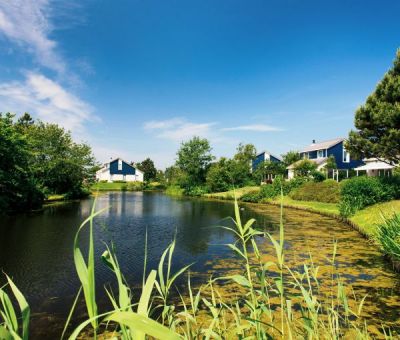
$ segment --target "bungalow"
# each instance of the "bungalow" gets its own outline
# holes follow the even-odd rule
[[[300,151],[300,155],[302,159],[308,159],[313,162],[317,163],[317,170],[321,170],[325,167],[327,160],[329,156],[334,156],[338,170],[346,170],[348,175],[348,170],[353,169],[363,164],[364,163],[360,160],[351,159],[350,153],[346,150],[344,145],[345,139],[343,138],[337,138],[335,139],[321,142],[317,143],[313,140],[312,144]],[[294,177],[294,173],[296,162],[287,167],[288,173],[288,178],[290,179]]]
[[[143,172],[127,162],[126,162],[120,158],[116,158],[116,159],[104,164],[103,168],[102,168],[96,172],[96,180],[100,181],[115,182],[113,181],[139,182],[143,182]]]
[[[277,162],[279,162],[278,163],[282,161],[280,157],[272,155],[272,154],[267,151],[262,151],[264,152],[259,153],[252,162],[252,171],[255,171],[260,164],[261,163],[266,161]]]

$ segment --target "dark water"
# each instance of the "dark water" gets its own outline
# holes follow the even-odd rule
[[[223,271],[226,264],[234,261],[231,251],[223,245],[232,241],[234,237],[226,231],[214,226],[229,223],[221,220],[233,214],[233,204],[229,202],[174,198],[158,193],[117,193],[109,192],[97,198],[97,209],[109,208],[95,220],[96,275],[101,309],[107,307],[107,299],[102,293],[104,284],[113,284],[114,276],[99,260],[106,244],[114,243],[119,262],[126,279],[133,288],[142,282],[146,229],[148,236],[148,269],[157,267],[160,256],[176,234],[177,241],[173,264],[174,270],[194,262],[191,270],[196,273]],[[79,202],[67,203],[51,206],[41,212],[4,218],[0,219],[0,269],[10,275],[29,301],[33,314],[31,327],[33,338],[59,338],[79,284],[73,263],[72,251],[73,241],[78,226],[89,214],[93,201],[89,199]],[[377,318],[384,314],[386,319],[394,323],[398,323],[399,293],[399,278],[376,250],[354,231],[332,219],[305,212],[285,210],[285,218],[287,249],[298,257],[292,261],[304,258],[311,252],[317,261],[323,262],[332,252],[334,238],[339,241],[338,262],[344,278],[361,292],[366,291],[371,295],[371,318]],[[244,205],[243,218],[256,217],[259,228],[275,234],[279,221],[279,208],[266,206],[253,209]],[[86,229],[81,236],[81,248],[86,249],[88,233]],[[83,304],[77,310],[76,322],[85,315]],[[261,248],[268,252],[269,244],[261,242]],[[0,283],[5,282],[2,276]]]

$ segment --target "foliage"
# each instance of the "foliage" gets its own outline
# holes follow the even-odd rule
[[[296,200],[305,201],[313,201],[329,203],[338,203],[340,200],[340,184],[333,180],[326,180],[322,182],[307,182],[302,185],[296,189],[289,193],[289,197]]]
[[[391,161],[395,164],[400,163],[400,58],[400,50],[398,50],[393,67],[385,74],[383,78],[378,84],[374,92],[367,98],[366,103],[357,110],[355,116],[355,123],[356,131],[351,131],[349,135],[349,139],[346,147],[355,158],[370,158],[375,157],[379,159]]]
[[[314,170],[310,172],[310,175],[315,182],[321,182],[325,180],[326,179],[326,175],[322,172],[317,170]]]
[[[296,176],[303,177],[307,177],[311,175],[309,174],[317,169],[317,164],[307,159],[303,159],[297,163],[296,164],[294,169]]]
[[[385,218],[385,222],[379,225],[377,239],[382,248],[383,251],[398,261],[400,261],[400,214],[396,212],[391,218]]]
[[[240,199],[241,201],[245,202],[258,203],[263,198],[260,192],[260,190],[254,190],[252,191],[247,193],[243,195]]]
[[[182,143],[180,148],[177,153],[177,159],[176,164],[186,175],[186,183],[184,183],[184,187],[189,187],[199,185],[205,182],[206,172],[210,164],[214,157],[211,154],[211,148],[208,140],[198,137],[194,137],[187,142]]]
[[[285,166],[286,167],[300,160],[301,159],[300,155],[298,151],[288,151],[287,153],[282,155],[282,159],[283,163]]]
[[[360,177],[356,177],[346,180],[341,183],[341,200],[339,208],[342,216],[347,217],[354,215],[355,212],[375,203],[387,201],[393,199],[398,198],[400,193],[400,181],[398,177],[388,178],[370,177],[362,176]]]
[[[187,181],[187,176],[183,170],[176,166],[172,166],[167,168],[166,169],[164,175],[167,185],[171,186],[178,185],[184,185]]]
[[[234,180],[232,176],[232,169],[234,165],[232,160],[222,157],[218,162],[212,163],[207,172],[206,181],[207,186],[209,187],[212,192],[220,192],[227,191],[233,187]]]
[[[203,195],[209,192],[209,188],[203,185],[198,185],[196,186],[186,187],[184,190],[184,194],[188,196],[196,196],[198,197]]]
[[[273,177],[278,176],[282,176],[284,175],[286,171],[285,166],[284,164],[280,162],[268,161],[264,161],[259,164],[254,172],[253,176],[257,179],[258,182],[262,182],[267,175],[272,175]]]
[[[21,130],[17,128],[13,121],[14,116],[10,114],[5,114],[4,116],[0,114],[0,212],[27,210],[38,208],[42,205],[44,197],[37,179],[29,166],[32,156],[28,140]]]
[[[323,167],[327,170],[330,170],[337,169],[337,166],[335,157],[333,155],[329,155],[328,159],[327,157],[326,165]]]
[[[168,186],[165,192],[167,195],[174,196],[180,196],[184,195],[184,188],[183,190],[180,186],[172,185],[170,186]]]
[[[146,158],[145,160],[141,162],[136,164],[136,167],[144,173],[144,181],[149,182],[147,181],[155,180],[157,176],[157,170],[155,167],[154,163],[150,158]]]

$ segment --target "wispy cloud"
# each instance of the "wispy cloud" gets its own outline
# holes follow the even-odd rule
[[[173,119],[156,121],[156,120],[145,122],[144,125],[145,130],[152,131],[156,131],[156,135],[158,138],[162,138],[174,141],[179,142],[189,139],[194,136],[204,137],[208,138],[212,137],[212,127],[216,124],[215,122],[203,123],[198,123],[190,122],[182,118],[171,118]]]
[[[14,81],[6,83],[0,83],[0,97],[2,100],[2,109],[12,111],[29,112],[37,116],[42,120],[59,124],[64,127],[78,133],[83,131],[83,124],[88,121],[92,121],[97,119],[93,113],[93,109],[91,106],[57,83],[43,75],[38,73],[28,72],[24,81]]]
[[[263,124],[253,124],[249,125],[244,125],[232,127],[229,127],[221,129],[221,131],[245,131],[264,132],[283,131],[281,128],[269,125]]]
[[[50,10],[50,0],[13,0],[11,1],[0,1],[0,30],[8,39],[29,51],[35,56],[38,63],[48,68],[61,73],[65,72],[65,63],[56,51],[57,43],[48,37],[54,29],[49,20]]]

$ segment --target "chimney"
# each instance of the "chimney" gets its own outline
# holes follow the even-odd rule
[[[312,140],[312,144],[315,144],[316,141],[314,140]]]

